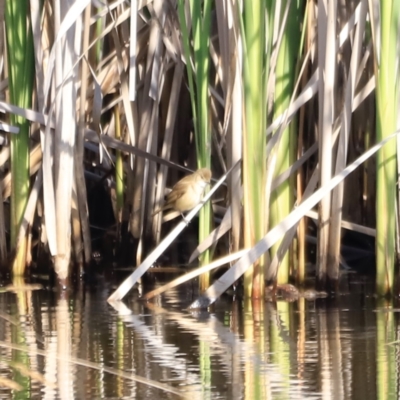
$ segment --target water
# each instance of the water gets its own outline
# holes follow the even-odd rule
[[[212,312],[193,313],[184,309],[194,300],[191,285],[173,290],[149,303],[138,302],[138,293],[134,289],[119,308],[113,308],[105,301],[115,286],[103,282],[60,295],[51,290],[0,293],[0,399],[20,398],[57,399],[318,399],[390,399],[399,398],[398,346],[395,342],[399,333],[398,312],[390,303],[374,299],[366,282],[352,276],[339,297],[311,301],[303,299],[291,303],[285,302],[245,301],[226,296],[218,302]],[[12,382],[20,384],[18,391],[8,387]]]

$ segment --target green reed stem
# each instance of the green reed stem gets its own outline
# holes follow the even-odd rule
[[[245,114],[245,125],[243,137],[243,179],[244,201],[244,224],[245,246],[252,247],[264,234],[266,228],[265,201],[266,160],[265,120],[266,108],[266,94],[260,89],[265,88],[265,72],[266,62],[265,39],[266,26],[264,2],[260,1],[244,0],[244,11],[243,27],[244,41],[244,92]],[[247,271],[244,277],[245,295],[259,297],[263,295],[264,289],[264,269],[261,261]]]
[[[191,36],[187,28],[188,24],[185,17],[185,0],[178,0],[178,10],[182,32],[182,39],[187,69],[189,88],[193,114],[198,166],[199,168],[204,167],[210,168],[211,164],[211,132],[209,112],[209,50],[211,14],[211,0],[205,0],[204,2],[190,1]],[[211,208],[210,204],[206,204],[201,210],[199,218],[199,240],[200,242],[207,237],[211,229]],[[200,290],[205,290],[209,285],[209,272],[200,276]],[[210,253],[208,251],[203,254],[201,261],[207,264],[210,260]],[[194,67],[194,72],[192,69],[190,60],[193,59]],[[190,48],[191,38],[193,43],[193,49]]]
[[[376,287],[378,294],[385,295],[392,292],[393,288],[395,260],[395,221],[397,176],[396,157],[396,146],[387,143],[377,154],[376,226],[377,230],[376,245],[376,258],[377,268]],[[379,64],[377,68],[376,93],[377,116],[376,114],[377,141],[381,140],[395,131],[397,126],[398,84],[398,56],[397,48],[399,29],[400,3],[396,0],[381,0],[381,18],[380,22],[381,32],[380,53]]]
[[[289,10],[288,17],[279,51],[276,70],[274,112],[276,116],[281,115],[289,106],[294,88],[297,72],[296,63],[296,59],[299,53],[301,34],[300,26],[302,21],[303,5],[303,1],[292,1]],[[270,217],[270,226],[275,226],[289,214],[293,206],[293,181],[287,179],[271,194]],[[293,121],[290,126],[284,130],[277,151],[277,160],[275,170],[275,176],[277,176],[289,168],[294,161],[295,153],[297,145],[297,139],[296,130]],[[287,254],[282,261],[278,271],[277,280],[279,284],[287,283],[289,278],[289,258]],[[272,256],[277,251],[281,242],[280,240],[272,249]]]
[[[10,102],[22,108],[31,108],[34,70],[33,44],[31,27],[29,17],[29,2],[22,0],[7,0],[5,10],[5,22],[8,60],[9,90]],[[11,166],[12,182],[11,205],[11,247],[15,246],[19,228],[21,223],[28,199],[29,191],[29,136],[30,124],[25,118],[11,114],[10,118],[11,124],[20,127],[20,132],[16,135],[11,135]],[[14,275],[23,275],[25,267],[25,258],[26,246],[22,245],[18,248],[13,269]]]

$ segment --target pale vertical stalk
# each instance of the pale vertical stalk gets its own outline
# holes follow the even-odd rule
[[[115,172],[116,192],[116,208],[117,222],[119,225],[122,221],[122,214],[124,199],[124,192],[123,169],[123,163],[122,154],[120,150],[116,150]],[[120,118],[119,105],[117,104],[114,109],[115,129],[115,139],[121,140],[122,135],[121,134]]]
[[[297,264],[296,279],[298,284],[304,285],[306,274],[306,237],[307,219],[303,217],[299,223],[297,234]],[[305,31],[305,52],[308,52],[313,45],[314,35],[316,30],[315,26],[315,9],[313,0],[307,0],[304,23]],[[297,158],[300,158],[303,152],[306,132],[306,120],[308,119],[307,110],[310,110],[310,105],[305,105],[300,109],[299,122],[299,129],[297,147]],[[301,203],[304,194],[305,186],[305,176],[304,169],[300,168],[297,174],[297,202]],[[308,74],[303,74],[302,78],[302,87],[305,86],[309,78]]]
[[[169,160],[171,155],[173,135],[175,128],[175,123],[177,118],[180,89],[182,84],[182,79],[184,72],[184,65],[182,61],[179,61],[175,66],[174,71],[174,75],[172,79],[171,93],[168,108],[165,127],[164,139],[161,154],[161,158]],[[165,165],[161,165],[157,179],[157,184],[155,196],[156,200],[163,198],[166,185],[167,173],[168,169]],[[160,239],[161,230],[160,228],[161,222],[156,219],[153,228],[153,234],[156,239],[157,244]]]
[[[376,104],[377,108],[376,123],[377,142],[381,140],[396,130],[397,122],[398,87],[399,82],[398,75],[398,47],[400,4],[397,0],[380,0],[380,47],[379,62],[376,73]],[[377,153],[377,183],[376,206],[376,227],[377,231],[376,244],[376,255],[377,275],[376,282],[378,294],[384,295],[392,292],[393,287],[395,260],[395,218],[393,214],[396,208],[395,202],[397,180],[396,159],[396,147],[390,142]]]
[[[80,105],[79,114],[79,134],[77,135],[75,151],[75,175],[77,196],[78,220],[80,231],[79,237],[81,237],[84,262],[88,264],[91,258],[91,238],[88,217],[87,194],[83,163],[84,157],[84,136],[86,125],[86,118],[85,113],[87,106],[88,78],[88,50],[90,29],[91,5],[86,7],[84,15],[83,38],[83,51],[87,58],[82,62],[81,71]],[[80,41],[81,36],[77,34],[76,41]],[[81,31],[77,26],[77,32]],[[79,54],[79,47],[77,51]]]
[[[57,253],[56,214],[54,190],[54,129],[50,129],[50,124],[41,127],[40,136],[43,155],[42,163],[43,179],[43,208],[45,211],[46,217],[43,222],[42,238],[47,241],[50,253],[54,257]],[[50,86],[50,82],[55,82],[55,75],[52,71],[48,71],[41,67],[44,61],[47,65],[49,61],[50,38],[45,44],[47,45],[45,50],[42,48],[41,29],[39,6],[36,1],[35,8],[31,11],[36,13],[36,22],[33,26],[34,30],[35,44],[35,62],[37,70],[37,81],[38,103],[40,111],[49,114],[48,105],[52,103],[54,109],[54,103],[53,96],[55,90],[53,84],[50,91],[45,92],[44,88]],[[55,11],[53,18],[56,29],[59,25],[59,19]],[[53,118],[53,113],[44,120],[47,121]],[[48,16],[43,20],[47,23]]]
[[[88,240],[87,234],[89,230],[88,225],[86,207],[86,197],[85,183],[83,169],[83,140],[84,134],[78,134],[76,140],[75,150],[74,154],[75,158],[74,163],[74,179],[72,180],[71,203],[71,225],[72,241],[74,256],[74,261],[76,262],[80,276],[83,274],[85,261],[89,262],[91,254],[86,252],[90,248],[90,238],[89,245],[84,246],[83,235],[84,231]],[[74,38],[74,54],[80,54],[82,22],[79,17],[76,23],[76,34]],[[81,78],[81,103],[86,100],[87,79]],[[86,43],[88,43],[88,27],[84,32]],[[86,63],[82,67],[82,72],[86,72],[86,76],[88,71],[85,71]],[[85,123],[79,119],[80,128],[77,132],[81,132],[81,123]],[[78,91],[78,84],[74,81],[75,90]],[[88,17],[88,23],[90,26],[90,13]],[[84,221],[86,222],[86,229],[83,229]],[[91,8],[87,7],[86,11]],[[84,261],[85,254],[86,257]]]
[[[345,96],[341,118],[341,129],[337,154],[335,170],[335,175],[340,173],[346,167],[348,150],[348,145],[351,129],[353,100],[355,91],[357,74],[358,70],[365,24],[367,8],[367,0],[361,0],[361,5],[359,22],[357,26],[353,46],[353,51],[351,56],[350,71],[346,85],[345,92]],[[341,231],[344,183],[342,182],[332,192],[332,212],[329,235],[329,239],[327,262],[327,273],[329,284],[332,288],[336,288],[338,283],[339,275]]]
[[[235,165],[242,158],[242,128],[243,124],[242,105],[243,100],[242,95],[241,81],[240,76],[242,71],[242,67],[239,56],[236,61],[236,70],[234,80],[232,95],[233,99],[232,100],[231,126],[232,130],[230,135],[228,135],[227,144],[228,152],[227,156],[228,160],[228,167]],[[241,218],[241,169],[237,168],[231,172],[228,182],[230,187],[231,197],[232,232],[231,237],[232,251],[238,251],[240,246]],[[240,43],[240,38],[238,43]]]
[[[243,60],[242,38],[240,34],[240,15],[239,4],[230,0],[224,0],[215,4],[217,17],[221,57],[221,65],[224,75],[224,80],[221,82],[225,96],[224,125],[227,125],[226,146],[226,155],[228,168],[238,163],[242,157],[243,100],[242,80],[243,68],[242,64]],[[242,193],[241,168],[235,168],[229,176],[227,181],[229,193],[231,213],[231,219],[230,250],[235,252],[239,250],[241,237],[242,226],[242,215],[241,211],[242,205]]]
[[[137,147],[144,151],[151,152],[154,150],[154,141],[153,137],[154,133],[158,131],[158,121],[157,117],[158,111],[158,104],[161,87],[159,83],[160,75],[160,67],[162,59],[161,50],[161,33],[165,20],[165,9],[162,5],[162,1],[158,0],[154,2],[155,11],[157,10],[158,17],[157,24],[154,20],[150,25],[150,33],[144,75],[144,85],[140,96],[137,94],[137,105],[140,116],[140,124],[137,137]],[[136,252],[136,259],[139,264],[143,255],[143,240],[145,209],[149,200],[149,192],[148,188],[149,176],[149,165],[148,160],[140,157],[135,159],[133,198],[130,220],[130,231],[134,237],[140,239],[139,245]],[[119,58],[119,68],[124,77],[121,89],[123,102],[128,121],[128,112],[134,103],[128,102],[128,77],[125,72],[122,54],[122,48],[120,39],[116,31],[113,35],[115,45],[118,49],[117,53]],[[131,143],[133,144],[136,139],[133,136],[133,126],[132,128]]]
[[[332,174],[332,130],[334,119],[334,94],[336,59],[336,0],[322,0],[318,2],[318,49],[319,79],[319,152],[320,178],[320,186],[324,186],[330,181]],[[327,194],[321,201],[319,205],[319,213],[317,263],[317,279],[320,285],[324,286],[326,282],[327,256],[329,240],[329,221],[331,205],[331,195]]]
[[[138,13],[137,6],[137,0],[132,0],[131,3],[130,29],[130,53],[129,76],[129,100],[132,102],[136,100],[136,75],[137,71],[136,66],[137,28],[137,17]]]
[[[64,39],[56,43],[57,48],[56,61],[56,93],[61,90],[61,94],[57,96],[61,101],[57,101],[56,114],[57,122],[55,132],[55,189],[56,209],[57,253],[54,260],[56,273],[62,285],[67,284],[71,251],[71,205],[72,183],[74,176],[74,150],[76,129],[75,124],[70,122],[76,120],[76,94],[75,87],[76,71],[71,71],[76,60],[74,42],[75,44],[75,24],[67,31]],[[61,7],[58,14],[59,18],[66,15],[71,5],[71,1],[65,1],[60,4]]]

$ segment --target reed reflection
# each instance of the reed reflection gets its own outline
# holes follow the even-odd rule
[[[80,289],[75,293],[60,294],[43,290],[18,291],[14,285],[13,291],[0,293],[0,398],[68,398],[77,399],[86,398],[173,399],[177,398],[204,399],[369,399],[398,398],[397,337],[399,326],[396,310],[390,302],[380,301],[351,289],[347,295],[309,301],[302,297],[294,302],[255,300],[225,297],[207,312],[188,312],[184,307],[192,301],[189,291],[175,289],[147,304],[132,296],[127,303],[107,304],[108,290]]]

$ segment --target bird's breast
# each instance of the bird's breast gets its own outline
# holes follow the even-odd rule
[[[202,196],[202,194],[205,188],[206,184],[200,184],[198,182],[188,186],[186,191],[180,198],[176,200],[175,209],[181,212],[190,210],[200,203]]]

